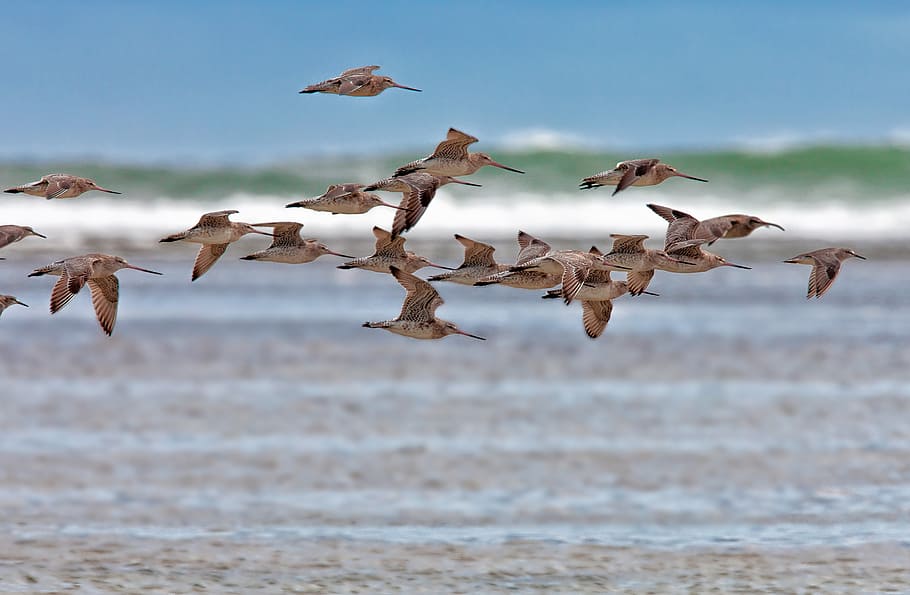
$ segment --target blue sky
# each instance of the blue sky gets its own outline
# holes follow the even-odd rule
[[[368,153],[392,149],[428,151],[451,125],[475,134],[489,147],[532,136],[614,148],[706,147],[806,139],[856,141],[910,137],[910,7],[896,3],[774,2],[615,3],[611,2],[344,2],[116,1],[46,2],[38,1],[4,3],[5,34],[0,38],[6,86],[0,98],[3,121],[0,158],[42,159],[96,157],[108,160],[199,163],[222,161],[260,163],[326,153]],[[424,89],[423,94],[391,89],[372,99],[296,94],[299,89],[349,67],[377,63],[397,81]]]

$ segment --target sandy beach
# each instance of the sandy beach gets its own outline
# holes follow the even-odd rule
[[[808,304],[804,298],[806,267],[777,264],[792,248],[766,242],[725,244],[725,254],[757,268],[655,278],[660,297],[620,298],[605,336],[593,342],[582,333],[579,308],[541,300],[535,292],[440,285],[446,303],[438,314],[488,338],[417,342],[359,325],[395,315],[404,291],[387,275],[334,269],[331,259],[296,268],[236,260],[252,242],[232,250],[201,282],[188,283],[192,248],[125,253],[132,262],[165,272],[163,278],[122,272],[120,316],[114,338],[104,338],[83,295],[53,318],[44,311],[51,283],[15,273],[53,259],[48,253],[24,251],[0,272],[3,284],[33,308],[4,314],[0,355],[4,410],[0,427],[0,523],[0,591],[7,592],[498,592],[899,592],[907,590],[910,436],[904,422],[910,408],[910,352],[903,330],[910,322],[905,288],[910,272],[898,246],[871,248],[869,261],[850,263],[828,296]],[[435,260],[458,261],[457,250],[441,243],[426,250]]]

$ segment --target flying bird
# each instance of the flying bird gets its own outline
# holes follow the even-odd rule
[[[390,274],[392,266],[410,273],[428,266],[450,270],[452,268],[432,263],[426,258],[404,249],[404,244],[407,239],[402,236],[394,236],[388,231],[378,227],[373,227],[373,233],[376,239],[374,253],[370,256],[358,258],[338,266],[339,269],[346,269],[359,268],[370,271]]]
[[[494,160],[487,153],[469,153],[467,149],[469,145],[478,142],[477,138],[450,127],[446,140],[439,143],[433,153],[426,157],[409,163],[398,168],[395,172],[394,176],[401,176],[419,171],[442,176],[461,176],[473,174],[483,166],[491,166],[522,174],[526,172],[502,164]]]
[[[693,273],[702,272],[723,266],[727,266],[744,269],[748,269],[752,267],[730,263],[720,256],[703,250],[701,246],[710,240],[696,237],[699,221],[688,213],[655,204],[647,204],[649,208],[669,223],[665,238],[665,244],[664,251],[671,257],[676,259],[676,263],[667,263],[663,270],[680,273]]]
[[[611,195],[615,195],[630,186],[649,186],[658,184],[671,177],[681,177],[708,183],[708,180],[681,173],[675,168],[667,164],[661,163],[659,159],[651,158],[649,159],[638,159],[619,162],[612,170],[605,171],[583,179],[580,185],[580,189],[589,189],[607,185],[617,186]]]
[[[58,173],[45,175],[39,180],[27,184],[6,189],[5,193],[23,193],[48,199],[61,199],[77,197],[85,192],[93,190],[114,194],[122,194],[119,192],[98,186],[93,179]]]
[[[191,280],[194,281],[207,272],[224,253],[229,245],[247,234],[252,233],[273,237],[273,234],[260,231],[246,223],[229,221],[229,216],[239,212],[235,210],[225,210],[203,214],[196,225],[185,231],[162,238],[159,242],[170,242],[183,241],[202,244],[195,260]]]
[[[472,285],[477,281],[490,275],[510,269],[508,265],[496,263],[493,255],[496,249],[488,244],[471,239],[459,234],[454,234],[455,239],[464,247],[464,259],[461,265],[453,271],[429,277],[427,281],[447,281],[467,285]]]
[[[46,239],[46,236],[34,231],[31,227],[14,225],[0,225],[0,248],[3,248],[13,243],[20,241],[29,236],[36,236]]]
[[[444,302],[436,290],[426,281],[393,266],[389,271],[407,291],[402,308],[396,319],[378,322],[365,322],[362,326],[369,328],[381,328],[400,335],[417,339],[439,339],[452,334],[458,334],[485,341],[484,338],[461,330],[453,323],[435,317],[435,311]]]
[[[381,67],[377,65],[348,69],[336,77],[308,86],[298,93],[305,94],[322,93],[362,97],[375,96],[392,87],[420,92],[421,89],[400,85],[389,77],[372,74]]]
[[[353,257],[332,251],[325,245],[315,239],[303,239],[300,234],[303,224],[296,222],[272,222],[253,224],[253,227],[272,227],[274,234],[272,244],[264,250],[241,257],[242,260],[255,260],[291,264],[302,264],[311,262],[324,255],[333,255],[348,258]]]
[[[122,257],[96,253],[92,253],[61,260],[34,270],[28,277],[51,275],[60,277],[53,287],[50,302],[50,311],[52,315],[61,310],[87,283],[91,293],[93,306],[99,323],[105,334],[111,336],[116,321],[119,298],[119,280],[114,274],[121,269],[131,269],[157,275],[161,273],[131,265]]]
[[[315,198],[298,201],[286,205],[287,208],[300,207],[316,211],[330,212],[334,214],[363,214],[378,206],[384,206],[396,209],[403,208],[383,201],[379,196],[363,191],[364,185],[352,183],[346,184],[333,184],[328,187],[325,193]]]
[[[0,315],[9,307],[13,305],[20,305],[25,307],[29,307],[28,305],[20,301],[15,297],[11,295],[0,295]]]
[[[809,277],[807,299],[814,297],[819,298],[830,288],[838,274],[842,262],[852,256],[866,261],[866,257],[860,255],[852,250],[844,248],[824,248],[796,256],[782,262],[797,264],[807,264],[813,266]]]

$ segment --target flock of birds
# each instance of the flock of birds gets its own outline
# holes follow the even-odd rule
[[[338,214],[361,214],[380,206],[396,210],[390,231],[374,226],[375,252],[361,259],[335,252],[317,240],[301,237],[301,223],[286,221],[251,224],[229,220],[236,210],[225,210],[203,214],[195,226],[161,239],[160,243],[182,241],[201,244],[191,273],[193,282],[207,272],[225,252],[228,246],[248,233],[271,236],[271,246],[242,258],[248,260],[296,264],[308,263],[326,254],[353,259],[339,266],[391,274],[407,291],[399,316],[391,320],[364,323],[363,327],[380,328],[415,339],[438,339],[455,333],[483,340],[434,315],[443,300],[430,282],[449,282],[479,286],[498,284],[521,289],[548,290],[544,298],[562,299],[565,304],[581,301],[584,330],[591,339],[603,334],[612,313],[612,301],[626,294],[643,295],[657,270],[678,273],[697,273],[724,266],[746,269],[702,248],[720,239],[743,238],[762,227],[784,228],[751,215],[734,214],[700,220],[680,210],[653,204],[646,205],[668,223],[663,250],[644,247],[648,236],[611,234],[613,245],[607,254],[597,250],[554,250],[549,244],[522,231],[518,232],[519,253],[514,264],[496,263],[493,246],[456,234],[454,238],[464,246],[464,262],[456,269],[439,265],[404,248],[404,234],[418,223],[441,186],[452,183],[481,186],[455,177],[473,174],[485,165],[524,174],[495,160],[485,153],[467,151],[479,139],[453,128],[430,155],[401,166],[391,176],[368,185],[350,183],[330,185],[322,196],[285,205]],[[32,271],[29,276],[59,276],[51,291],[50,313],[59,312],[87,283],[98,322],[107,335],[113,334],[120,292],[116,271],[131,269],[157,275],[161,273],[132,265],[119,256],[94,253],[63,259]],[[654,158],[621,161],[614,168],[582,179],[581,190],[615,185],[614,195],[632,186],[653,186],[675,176],[704,182]],[[349,69],[338,76],[307,87],[299,93],[324,93],[363,97],[374,96],[391,87],[420,91],[374,73],[378,65]],[[849,249],[832,247],[801,254],[783,262],[811,265],[807,298],[820,297],[830,288],[845,258],[866,258]],[[96,184],[93,180],[68,174],[48,174],[37,181],[4,190],[49,199],[74,198],[91,190],[119,194]],[[26,226],[0,225],[0,249],[30,236],[47,237]],[[424,280],[413,274],[426,266],[449,270]],[[11,305],[27,306],[13,296],[0,294],[0,314]],[[382,200],[374,191],[402,193],[398,205]],[[625,281],[611,279],[612,272],[625,272]]]

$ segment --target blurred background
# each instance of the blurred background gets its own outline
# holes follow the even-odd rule
[[[0,289],[32,306],[7,310],[0,321],[0,501],[3,505],[0,587],[59,589],[76,584],[152,590],[282,588],[335,592],[409,585],[416,591],[547,589],[552,592],[726,587],[906,589],[910,384],[908,227],[910,223],[910,78],[903,75],[910,52],[910,11],[889,3],[649,3],[379,3],[109,2],[24,2],[5,7],[0,186],[8,188],[56,171],[88,176],[123,196],[90,193],[69,201],[0,194],[0,224],[31,225],[49,239],[30,238],[1,250]],[[234,208],[243,222],[296,220],[336,251],[360,256],[372,252],[371,226],[391,226],[387,209],[349,217],[283,208],[286,203],[321,194],[329,183],[371,182],[432,151],[451,125],[481,139],[472,147],[528,174],[486,168],[470,178],[483,188],[442,188],[406,246],[450,267],[461,263],[454,232],[496,245],[499,262],[514,260],[519,228],[562,248],[610,247],[609,233],[644,233],[660,248],[666,225],[644,203],[666,204],[702,218],[744,212],[784,226],[716,243],[711,250],[754,269],[654,277],[653,296],[619,298],[604,336],[593,342],[582,331],[580,307],[540,300],[537,292],[440,284],[440,316],[488,339],[418,342],[359,325],[396,316],[405,291],[388,275],[333,268],[342,261],[330,256],[302,267],[238,260],[267,245],[265,238],[241,239],[200,281],[189,283],[195,245],[158,245],[159,237],[190,227],[206,211]],[[52,318],[45,310],[51,283],[26,273],[56,259],[94,251],[114,253],[166,274],[160,278],[122,271],[118,327],[111,339],[101,335],[85,294]],[[679,179],[610,196],[611,189],[577,190],[580,179],[636,157],[658,157],[709,184]],[[373,98],[297,94],[307,85],[367,63],[422,94],[392,88]],[[849,261],[824,299],[805,301],[808,268],[780,262],[799,253],[828,246],[848,246],[870,259]]]

